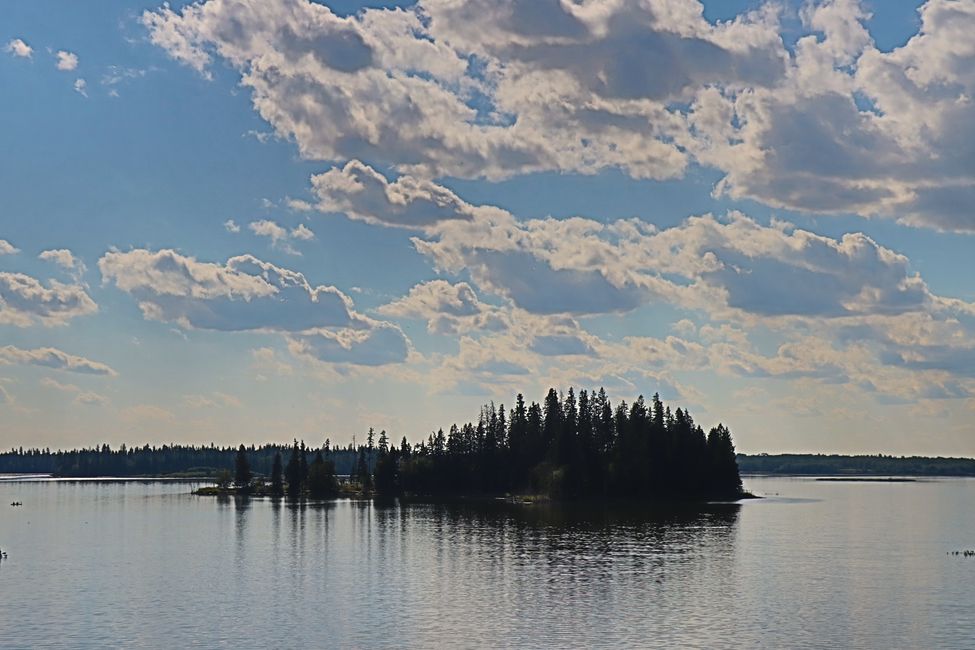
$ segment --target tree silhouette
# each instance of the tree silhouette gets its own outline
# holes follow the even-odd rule
[[[240,491],[245,493],[249,490],[252,478],[250,466],[247,457],[245,445],[241,444],[238,449],[235,461],[235,470],[234,481],[236,488]]]
[[[274,456],[271,475],[271,494],[277,496],[283,495],[284,491],[283,476],[282,457],[279,451]]]
[[[338,491],[338,487],[334,472],[334,466],[331,461],[324,458],[321,451],[318,451],[308,470],[307,485],[309,496],[316,498],[328,498],[336,495]]]
[[[303,486],[300,456],[302,456],[297,440],[295,440],[291,451],[291,455],[285,469],[285,478],[287,485],[287,495],[293,499],[300,497],[303,490]]]

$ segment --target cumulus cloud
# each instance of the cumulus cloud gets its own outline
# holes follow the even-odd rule
[[[717,314],[731,310],[754,316],[798,316],[837,317],[857,314],[902,313],[927,309],[935,301],[922,278],[910,272],[907,258],[881,246],[861,233],[850,233],[836,240],[778,222],[765,226],[737,211],[720,220],[710,215],[692,217],[677,226],[660,231],[654,225],[635,218],[607,224],[583,218],[520,220],[499,210],[470,222],[443,223],[432,238],[412,238],[417,250],[429,258],[436,268],[453,273],[468,272],[481,290],[508,298],[518,307],[537,314],[587,314],[629,311],[652,302],[666,302]]]
[[[239,233],[241,230],[240,226],[232,219],[229,219],[224,222],[224,227],[228,232],[233,233]]]
[[[39,323],[45,326],[65,325],[70,319],[98,312],[98,307],[82,286],[75,284],[66,284],[51,279],[46,285],[33,277],[20,273],[0,272],[0,323],[24,327]]]
[[[120,289],[135,296],[146,319],[177,323],[185,328],[231,331],[257,330],[278,331],[299,331],[322,327],[364,327],[364,321],[355,313],[351,299],[333,286],[311,286],[303,274],[262,261],[250,255],[233,256],[225,263],[202,262],[168,249],[154,251],[136,249],[128,252],[110,251],[100,259],[98,265],[105,283],[113,283]]]
[[[882,216],[943,230],[974,231],[975,125],[975,47],[968,36],[975,28],[975,8],[968,0],[929,0],[920,7],[920,32],[890,52],[878,50],[864,24],[869,14],[857,0],[832,0],[800,8],[801,33],[793,48],[783,42],[782,8],[770,6],[715,25],[704,19],[702,3],[663,0],[572,3],[552,1],[423,0],[409,9],[366,9],[346,19],[309,0],[245,1],[209,0],[176,10],[167,6],[142,14],[152,40],[176,59],[205,74],[216,57],[236,68],[258,111],[282,138],[292,138],[307,159],[354,161],[314,179],[324,204],[358,218],[423,229],[438,219],[464,217],[464,205],[417,180],[443,176],[497,178],[544,169],[588,173],[615,167],[636,178],[678,178],[694,163],[724,172],[717,193],[797,210]],[[396,185],[356,160],[366,160],[407,173]],[[371,208],[374,202],[395,206],[391,212]]]
[[[289,350],[296,356],[307,356],[319,361],[335,364],[346,364],[362,366],[379,366],[401,363],[407,360],[411,347],[408,339],[398,327],[388,323],[377,323],[368,330],[347,330],[335,331],[321,330],[315,333],[295,336],[289,340]]]
[[[256,236],[271,238],[272,246],[292,255],[302,255],[291,244],[294,240],[305,241],[314,239],[314,233],[302,223],[290,231],[271,220],[260,220],[251,223],[247,226]]]
[[[0,364],[14,364],[33,365],[78,373],[109,376],[116,376],[117,372],[105,364],[67,353],[52,347],[39,348],[28,350],[9,345],[0,347]]]
[[[391,182],[373,168],[354,159],[341,168],[337,167],[326,172],[312,177],[313,189],[319,199],[318,208],[326,212],[340,212],[351,218],[379,225],[403,227],[421,230],[427,229],[442,221],[457,219],[472,220],[479,210],[461,199],[449,189],[435,183],[404,175]]]
[[[379,313],[388,316],[404,318],[416,318],[426,320],[430,333],[450,334],[475,330],[497,330],[507,327],[507,320],[503,312],[498,308],[481,302],[472,287],[466,281],[453,284],[444,280],[434,280],[415,285],[406,296],[378,308]]]
[[[19,252],[19,250],[6,240],[0,239],[0,255],[10,255],[15,254]]]
[[[75,269],[82,263],[76,259],[71,251],[67,249],[51,249],[43,251],[38,255],[38,259],[46,261],[51,261],[66,269]]]
[[[975,46],[967,36],[975,27],[975,4],[953,0],[930,0],[920,7],[921,30],[902,46],[885,53],[877,49],[862,24],[867,15],[859,2],[835,0],[805,11],[804,18],[813,34],[801,37],[786,82],[778,89],[728,93],[710,103],[724,104],[725,119],[715,121],[721,125],[700,130],[714,136],[699,152],[700,159],[728,172],[718,189],[734,197],[750,197],[774,206],[824,213],[849,213],[893,217],[911,224],[946,230],[975,232],[975,212],[968,201],[975,191],[975,149],[972,126],[975,121],[975,75]],[[704,114],[716,112],[702,104]]]
[[[290,237],[297,240],[306,241],[311,240],[315,238],[314,232],[304,224],[300,224],[290,231]]]
[[[704,19],[701,4],[623,2],[577,5],[555,2],[426,1],[406,10],[367,9],[345,19],[326,7],[306,0],[235,3],[213,0],[175,10],[167,6],[142,14],[152,40],[179,61],[206,75],[216,56],[238,69],[243,85],[251,89],[254,105],[280,136],[293,138],[305,157],[326,160],[369,159],[427,176],[501,177],[521,172],[555,169],[590,172],[609,166],[625,168],[633,176],[663,178],[681,174],[689,159],[673,138],[683,129],[681,116],[667,107],[690,98],[696,89],[718,83],[767,86],[784,75],[787,57],[771,12],[758,12],[715,27]]]
[[[22,58],[32,58],[33,49],[25,42],[22,39],[16,38],[9,41],[4,48],[5,51],[14,56]]]
[[[38,256],[40,260],[52,262],[69,272],[76,282],[82,283],[82,278],[87,271],[87,268],[83,261],[78,258],[68,249],[49,249],[41,252]]]
[[[74,90],[83,96],[87,98],[88,97],[87,88],[87,81],[83,78],[79,78],[75,80],[73,86]]]
[[[65,71],[74,71],[78,66],[79,61],[77,54],[67,51],[61,50],[56,53],[57,62],[56,66],[58,70]]]

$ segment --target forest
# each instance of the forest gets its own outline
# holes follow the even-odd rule
[[[842,476],[846,475],[877,476],[975,476],[975,459],[967,458],[873,455],[779,454],[764,454],[752,455],[738,454],[738,462],[741,472],[752,474],[800,475]]]
[[[111,448],[107,446],[70,451],[16,450],[0,454],[0,472],[34,472],[68,476],[211,475],[221,471],[223,484],[233,480],[238,491],[325,496],[338,492],[338,477],[361,494],[450,496],[465,495],[533,494],[565,499],[611,496],[629,497],[736,498],[743,494],[731,432],[721,423],[707,432],[681,407],[673,411],[655,394],[648,404],[641,396],[630,405],[623,401],[613,405],[604,390],[575,392],[571,387],[563,395],[551,388],[542,402],[527,404],[520,393],[509,410],[491,403],[482,407],[476,420],[433,433],[412,445],[405,436],[395,445],[385,431],[369,431],[364,442],[334,449],[328,440],[316,449],[296,440],[291,446],[276,445],[225,447],[201,447],[173,445]]]

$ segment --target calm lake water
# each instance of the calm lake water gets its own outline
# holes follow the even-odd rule
[[[975,560],[945,553],[975,547],[975,480],[938,480],[909,483],[836,483],[806,479],[746,478],[746,487],[767,499],[679,512],[505,506],[385,505],[350,500],[294,506],[278,502],[194,497],[187,483],[140,482],[0,481],[0,545],[10,556],[0,563],[0,648],[42,647],[429,648],[437,647],[968,648],[975,647]]]

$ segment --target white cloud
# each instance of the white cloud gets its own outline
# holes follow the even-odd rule
[[[271,220],[261,220],[249,223],[248,227],[255,235],[271,239],[272,246],[292,255],[302,255],[290,243],[296,240],[305,241],[314,239],[314,234],[305,224],[300,224],[290,231]]]
[[[313,231],[303,224],[300,224],[291,230],[290,237],[294,239],[305,241],[311,240],[315,238]]]
[[[61,50],[56,53],[57,61],[56,66],[58,70],[65,71],[74,71],[78,66],[78,56],[74,53],[67,51]]]
[[[0,364],[15,364],[34,365],[78,373],[111,376],[117,376],[116,372],[107,365],[78,356],[69,354],[55,348],[49,347],[27,350],[8,345],[0,348]]]
[[[623,220],[608,224],[583,218],[517,221],[513,216],[497,209],[470,222],[452,221],[438,225],[434,239],[413,238],[416,249],[429,258],[436,268],[455,274],[467,271],[480,289],[509,299],[518,307],[537,314],[625,312],[653,302],[667,302],[719,314],[732,310],[758,317],[795,316],[835,317],[877,313],[902,313],[927,309],[935,302],[923,280],[909,272],[908,260],[859,233],[850,233],[836,241],[777,221],[766,227],[736,211],[721,221],[709,215],[688,218],[683,224],[661,231],[639,219]]]
[[[322,327],[364,327],[365,321],[354,312],[351,299],[333,286],[312,287],[301,273],[278,267],[249,255],[232,256],[226,263],[201,262],[168,249],[157,251],[137,249],[128,252],[110,251],[98,261],[104,283],[111,282],[137,299],[146,319],[179,323],[182,327],[228,331],[258,330],[277,331],[299,331]]]
[[[404,318],[419,318],[427,321],[428,329],[431,333],[449,334],[474,330],[499,330],[507,327],[507,319],[500,309],[480,302],[472,287],[465,282],[453,284],[444,280],[434,280],[415,285],[406,296],[378,308],[378,313],[388,316]]]
[[[252,221],[247,227],[257,235],[270,238],[274,244],[288,240],[288,231],[273,221],[269,220]]]
[[[87,90],[87,81],[83,78],[79,78],[75,80],[73,87],[75,91],[87,98],[88,97]]]
[[[316,333],[295,336],[289,339],[289,348],[293,355],[300,357],[309,357],[316,360],[332,364],[347,364],[361,366],[379,366],[402,363],[409,357],[411,349],[410,342],[399,328],[389,323],[375,323],[373,327],[367,330],[349,330],[333,331],[321,330]]]
[[[808,9],[804,14],[809,27],[823,36],[807,35],[798,41],[786,84],[780,88],[726,93],[724,119],[697,157],[727,172],[718,190],[735,198],[752,198],[773,206],[823,213],[851,213],[898,218],[910,224],[948,230],[974,232],[975,162],[975,105],[971,99],[975,94],[975,46],[968,36],[975,28],[975,4],[956,0],[930,0],[920,7],[921,31],[902,46],[885,53],[877,50],[862,23],[866,15],[860,3],[839,0]]]
[[[351,218],[379,225],[406,227],[422,230],[430,228],[439,222],[453,219],[468,220],[473,219],[478,209],[464,201],[448,189],[435,183],[404,175],[391,182],[371,167],[357,160],[352,160],[341,168],[336,167],[324,173],[311,177],[314,190],[319,199],[318,208],[326,212],[340,212]]]
[[[793,50],[785,47],[779,14],[787,9],[770,6],[715,25],[705,20],[700,1],[624,0],[585,3],[471,0],[424,0],[410,9],[366,9],[346,19],[309,0],[210,0],[175,10],[167,6],[142,16],[153,41],[176,59],[204,73],[217,57],[237,69],[258,111],[280,137],[293,139],[306,159],[354,161],[314,179],[323,204],[357,218],[422,229],[449,214],[462,217],[465,207],[449,194],[437,195],[420,180],[443,176],[496,178],[544,170],[590,173],[618,167],[634,178],[678,178],[695,162],[726,174],[716,192],[802,211],[876,215],[943,230],[975,231],[975,99],[974,5],[968,0],[929,0],[920,7],[921,30],[903,45],[888,52],[878,51],[864,25],[867,15],[860,1],[835,0],[805,5],[799,12],[803,27]],[[405,173],[397,186],[356,160],[364,160]],[[388,212],[369,208],[374,200],[395,208]]]
[[[229,219],[224,222],[224,227],[228,232],[233,233],[239,233],[241,229],[239,225],[232,219]]]
[[[32,58],[33,49],[21,39],[15,38],[8,42],[5,47],[4,50],[14,56],[22,58]]]
[[[72,403],[79,405],[98,406],[106,406],[109,402],[108,398],[98,393],[89,391],[84,391],[77,394]]]
[[[123,84],[135,79],[144,78],[148,73],[149,69],[131,68],[115,65],[109,65],[100,80],[101,85],[109,88],[109,96],[119,97],[118,87]]]
[[[75,284],[67,284],[52,280],[48,281],[47,286],[33,277],[20,273],[0,272],[0,323],[24,327],[37,323],[47,326],[65,325],[71,318],[92,314],[98,311],[98,307],[82,286]]]
[[[70,392],[74,393],[81,392],[81,388],[74,384],[61,383],[54,379],[47,377],[41,379],[40,384],[45,387],[50,388],[64,392]]]
[[[268,374],[282,376],[292,375],[294,371],[293,367],[286,362],[279,359],[274,349],[267,347],[251,350],[254,368],[260,373],[256,376],[261,380],[266,380]]]
[[[142,15],[153,42],[183,63],[206,75],[215,55],[240,71],[242,83],[252,91],[254,106],[281,137],[292,137],[305,157],[326,160],[369,159],[425,176],[501,176],[548,169],[590,172],[606,167],[620,167],[637,177],[669,178],[682,173],[689,159],[673,139],[684,129],[682,117],[668,107],[693,96],[694,89],[719,83],[768,86],[784,75],[786,58],[772,12],[756,13],[716,27],[706,22],[699,2],[677,11],[663,3],[622,2],[580,5],[551,2],[425,2],[406,10],[366,9],[347,19],[335,15],[325,6],[305,0],[237,3],[213,0],[176,10],[166,7]],[[638,62],[653,59],[652,67]]]
[[[38,259],[46,261],[51,261],[66,269],[71,270],[83,265],[73,254],[69,249],[51,249],[43,251],[38,255]]]
[[[10,255],[15,254],[19,252],[19,250],[6,240],[0,239],[0,255]]]
[[[83,284],[83,278],[87,271],[87,268],[83,261],[73,255],[71,251],[67,249],[53,249],[43,251],[38,255],[38,259],[52,262],[69,272],[77,283]]]

